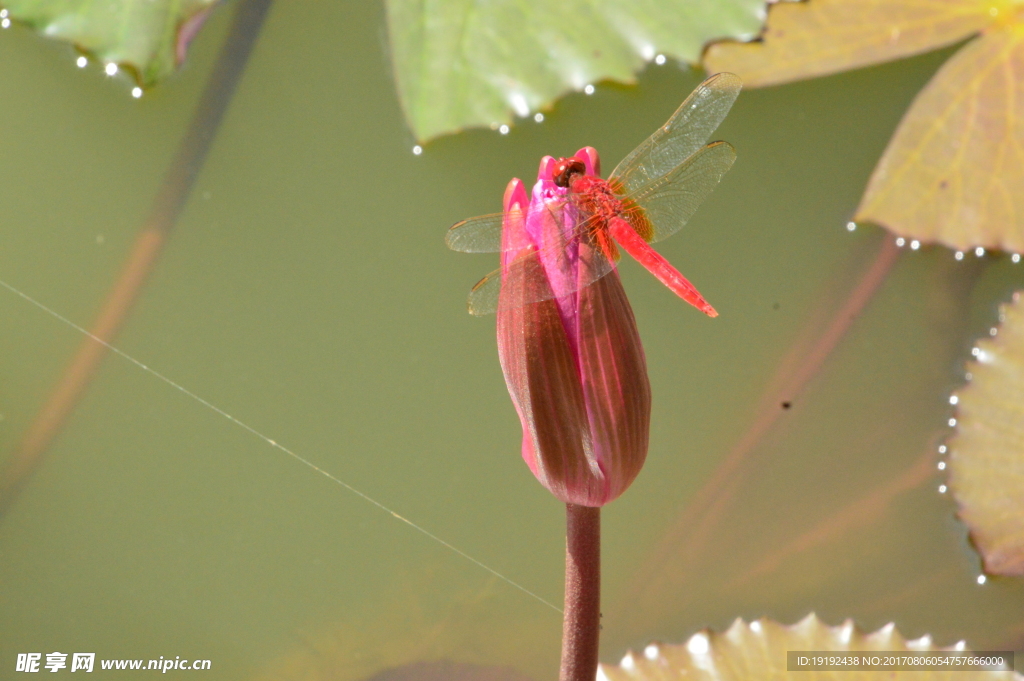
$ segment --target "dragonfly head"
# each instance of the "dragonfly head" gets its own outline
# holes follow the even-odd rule
[[[552,179],[556,186],[568,189],[572,176],[577,174],[581,175],[585,174],[586,170],[584,162],[575,157],[557,159],[552,172]]]

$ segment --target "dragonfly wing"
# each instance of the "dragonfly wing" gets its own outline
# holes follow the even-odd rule
[[[500,252],[502,248],[502,227],[505,213],[495,213],[476,217],[461,221],[452,226],[446,234],[445,239],[446,244],[450,249],[461,252],[474,253],[481,253]]]
[[[468,300],[468,311],[475,316],[491,315],[501,309],[520,306],[573,294],[609,273],[614,267],[614,260],[604,255],[607,247],[599,248],[588,238],[583,238],[580,243],[561,249],[550,248],[541,253],[534,249],[528,249],[504,267],[493,271],[478,282],[471,290]]]
[[[734,148],[728,142],[714,142],[704,147],[656,181],[650,183],[628,197],[628,203],[634,206],[639,205],[649,224],[649,242],[657,242],[672,235],[688,222],[700,205],[714,189],[734,162],[736,155]],[[628,210],[624,217],[631,222],[636,222],[635,217]]]
[[[501,270],[497,269],[483,278],[472,288],[468,297],[468,310],[472,315],[481,316],[495,313],[498,307],[501,285]]]
[[[738,77],[729,73],[720,73],[705,80],[680,106],[667,122],[620,162],[610,176],[622,183],[625,193],[631,193],[667,174],[707,143],[709,138],[725,117],[738,95],[742,84]]]
[[[508,251],[517,251],[531,247],[524,230],[513,230],[513,233],[520,232],[519,239],[503,242],[503,226],[506,219],[521,219],[522,215],[511,213],[493,213],[463,220],[453,225],[447,232],[445,237],[446,245],[452,250],[470,253],[486,253]],[[548,203],[545,208],[553,220],[557,220],[565,201]]]
[[[550,299],[554,297],[551,287],[540,263],[538,252],[534,249],[528,249],[503,267],[493,271],[482,279],[471,289],[468,300],[468,311],[475,316],[482,316],[495,313],[500,308],[515,307],[538,301]]]

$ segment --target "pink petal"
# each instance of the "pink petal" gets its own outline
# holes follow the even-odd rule
[[[602,474],[603,485],[600,496],[592,496],[590,505],[602,505],[615,499],[625,491],[639,473],[645,461],[648,447],[651,406],[651,394],[644,354],[633,314],[617,272],[613,271],[581,290],[578,321],[579,365],[590,430],[594,461]]]
[[[576,152],[575,157],[583,161],[586,168],[586,174],[600,177],[600,160],[599,155],[596,149],[592,147],[584,147]]]

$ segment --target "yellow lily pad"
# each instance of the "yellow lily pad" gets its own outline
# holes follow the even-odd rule
[[[897,675],[891,671],[787,671],[787,651],[905,651],[922,652],[955,649],[934,647],[929,637],[907,642],[891,624],[871,634],[862,633],[849,621],[831,628],[812,614],[790,627],[763,618],[749,623],[738,618],[729,629],[720,633],[706,631],[696,634],[683,645],[650,645],[640,654],[628,653],[619,665],[601,665],[598,678],[613,681],[764,681],[791,678],[807,681],[831,681],[839,677],[847,681],[890,681]],[[953,669],[947,671],[914,671],[914,678],[923,681],[1020,681],[1021,676],[1011,671],[964,671]]]
[[[1000,317],[1003,321],[994,337],[980,341],[975,351],[976,360],[969,365],[971,380],[955,396],[958,408],[956,433],[948,442],[951,490],[960,507],[959,515],[970,527],[972,539],[984,558],[985,570],[992,574],[1024,576],[1024,301],[1018,291],[1012,303],[1002,306]]]
[[[969,43],[950,58],[917,97],[903,119],[873,173],[854,219],[882,224],[899,235],[925,242],[938,242],[962,251],[979,246],[1016,252],[1024,251],[1024,121],[1016,107],[1024,95],[1024,25],[988,32]]]
[[[761,41],[746,43],[725,41],[710,45],[703,61],[709,73],[725,71],[736,73],[747,87],[767,86],[815,77],[914,55],[955,43],[977,33],[994,22],[989,10],[1000,3],[975,0],[929,0],[925,2],[906,0],[808,0],[804,2],[785,2],[775,4],[770,11]]]
[[[926,85],[904,117],[871,178],[853,219],[878,224],[907,239],[942,244],[962,251],[977,247],[1017,252],[1024,251],[1024,124],[1017,104],[1024,94],[1024,11],[1017,0],[810,0],[800,3],[781,3],[771,9],[762,42],[746,44],[727,42],[710,46],[704,61],[710,72],[730,71],[738,74],[748,87],[775,84],[837,72],[921,53],[977,36],[956,52]]]

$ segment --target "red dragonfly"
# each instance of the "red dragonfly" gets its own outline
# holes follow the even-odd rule
[[[551,167],[551,180],[559,187],[567,189],[564,201],[575,209],[549,211],[554,220],[576,222],[561,230],[568,238],[546,247],[542,256],[565,262],[588,252],[586,267],[567,286],[558,286],[558,296],[584,287],[611,271],[619,256],[616,243],[675,293],[711,317],[718,314],[687,279],[648,244],[670,237],[688,221],[735,160],[735,150],[726,142],[706,142],[724,118],[741,90],[741,82],[734,74],[720,73],[705,80],[680,106],[668,121],[619,163],[607,180],[586,174],[583,158],[573,157],[558,159]],[[502,228],[506,214],[496,213],[463,220],[449,229],[445,241],[452,250],[477,253],[502,251]],[[490,273],[474,286],[469,296],[469,311],[476,315],[492,313],[498,308],[502,269]],[[531,299],[516,298],[515,305],[555,296],[550,290]],[[527,266],[525,257],[506,265],[506,278],[520,260]]]

